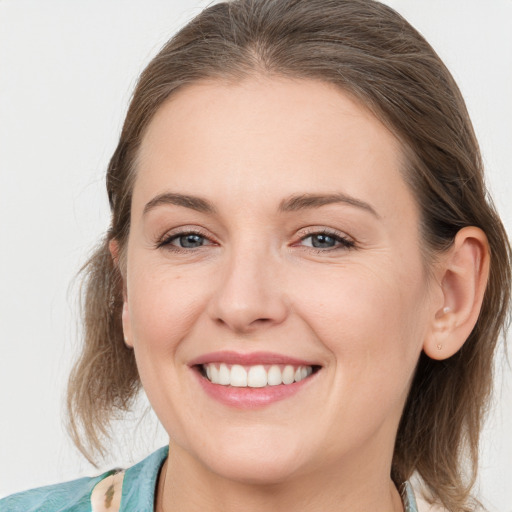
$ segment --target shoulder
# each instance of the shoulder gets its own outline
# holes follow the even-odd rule
[[[22,492],[12,495],[0,500],[0,512],[83,512],[91,512],[90,495],[95,485],[112,472],[108,472],[95,478],[83,478],[59,484],[42,487]]]
[[[97,512],[122,510],[153,510],[154,494],[159,471],[167,456],[168,450],[167,446],[158,450],[139,463],[124,471],[112,470],[92,478],[82,478],[64,483],[37,488],[12,495],[0,500],[0,512],[89,512],[93,510]]]

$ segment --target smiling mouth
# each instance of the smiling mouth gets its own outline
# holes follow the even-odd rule
[[[213,384],[242,388],[262,388],[274,386],[289,385],[306,379],[319,370],[319,366],[272,364],[274,365],[262,365],[264,364],[245,366],[245,365],[222,363],[209,363],[197,365],[198,370],[203,377]]]

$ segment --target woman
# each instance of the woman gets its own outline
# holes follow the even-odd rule
[[[501,222],[487,201],[477,143],[461,95],[446,68],[421,36],[390,8],[369,1],[239,1],[211,6],[176,35],[142,73],[106,178],[112,214],[111,229],[87,267],[84,351],[70,380],[69,405],[76,443],[92,458],[113,412],[127,408],[141,383],[170,439],[169,446],[128,470],[25,493],[0,502],[4,510],[255,510],[265,509],[414,511],[418,508],[409,480],[416,470],[432,501],[450,511],[474,510],[469,494],[475,475],[479,431],[490,388],[494,346],[505,321],[510,291],[510,249]],[[471,463],[466,473],[462,469],[465,456]]]

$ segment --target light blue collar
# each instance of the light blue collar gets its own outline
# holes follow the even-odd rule
[[[401,491],[401,495],[404,506],[404,512],[418,512],[417,505],[412,487],[407,480],[403,485]]]

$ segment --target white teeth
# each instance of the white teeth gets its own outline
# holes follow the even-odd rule
[[[257,365],[245,367],[241,365],[232,365],[231,367],[225,363],[210,363],[202,366],[206,376],[212,383],[227,386],[242,387],[261,388],[267,386],[275,386],[283,384],[288,385],[303,380],[312,374],[313,370],[312,366],[273,365],[269,367],[262,365]]]
[[[230,385],[236,387],[247,387],[247,372],[243,366],[237,365],[233,365],[231,369],[230,378]]]
[[[282,375],[281,371],[279,367],[275,365],[274,365],[269,368],[267,377],[268,385],[273,386],[282,384]]]
[[[263,365],[258,365],[256,366],[252,366],[249,370],[247,379],[247,383],[248,387],[255,387],[253,388],[265,387],[267,384],[267,373]]]
[[[213,383],[220,383],[219,380],[219,371],[215,365],[211,365],[210,372],[211,372],[210,379]]]
[[[282,375],[282,380],[284,384],[289,384],[293,383],[295,379],[294,378],[295,371],[293,367],[294,366],[286,365],[284,369]]]
[[[218,383],[222,385],[229,385],[231,381],[230,372],[230,371],[226,364],[221,364],[219,370],[219,378]]]

